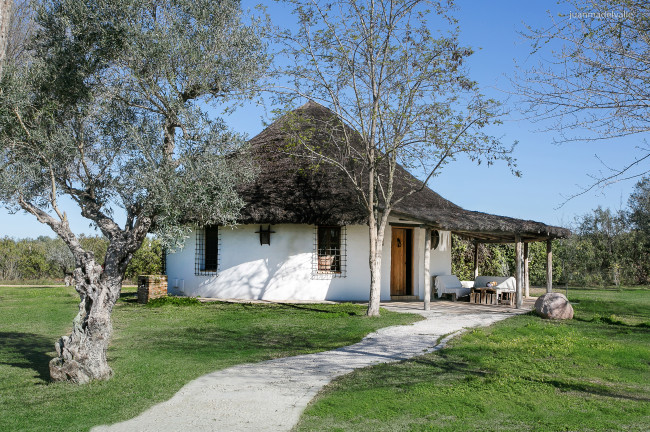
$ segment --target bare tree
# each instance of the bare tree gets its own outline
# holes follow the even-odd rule
[[[6,56],[6,52],[9,33],[10,20],[11,16],[12,6],[13,0],[0,0],[0,77],[2,76],[2,72],[4,61]]]
[[[36,29],[35,7],[39,4],[32,0],[14,0],[13,7],[10,19],[7,39],[6,52],[6,61],[13,63],[24,63],[29,61],[30,53],[28,44]]]
[[[290,64],[281,71],[290,83],[282,99],[290,103],[299,98],[318,101],[334,111],[342,123],[330,125],[330,141],[322,146],[312,146],[309,139],[301,140],[313,161],[328,164],[344,172],[356,189],[368,216],[370,284],[368,316],[379,315],[381,260],[385,231],[391,212],[396,204],[425,187],[441,168],[462,153],[477,161],[485,160],[488,164],[501,159],[512,165],[511,150],[482,130],[487,126],[498,122],[499,104],[481,94],[476,83],[468,78],[462,63],[473,51],[458,44],[455,20],[450,16],[451,6],[421,0],[343,0],[333,3],[310,0],[291,0],[300,30],[280,33]],[[400,164],[418,172],[423,180],[404,187],[395,187],[394,179]],[[445,33],[431,31],[437,24],[450,30]]]
[[[517,91],[524,98],[524,111],[531,119],[551,123],[544,129],[560,132],[559,141],[591,140],[607,140],[636,134],[644,138],[650,130],[650,2],[636,0],[567,0],[563,3],[573,9],[567,14],[556,16],[550,15],[550,25],[541,29],[529,28],[525,35],[532,40],[534,57],[541,59],[537,65],[527,70],[514,81]],[[611,167],[604,160],[605,174],[593,176],[593,182],[572,197],[621,180],[639,177],[649,172],[650,148],[646,144],[638,146],[638,153],[623,167]]]

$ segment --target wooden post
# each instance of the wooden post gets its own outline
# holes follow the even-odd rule
[[[474,263],[473,261],[474,267],[474,273],[473,271],[474,276],[474,280],[478,277],[479,271],[478,256],[479,246],[479,242],[475,240],[474,247]]]
[[[431,284],[430,265],[431,236],[431,229],[426,228],[425,231],[424,254],[424,310],[430,310]]]
[[[524,271],[523,279],[524,285],[524,297],[529,299],[530,295],[529,269],[529,243],[524,243],[523,257]]]
[[[516,266],[515,270],[516,286],[516,308],[519,309],[522,307],[522,250],[521,239],[520,235],[515,235],[515,255]]]
[[[552,240],[548,239],[547,242],[547,274],[546,276],[547,280],[547,284],[546,289],[547,293],[552,293],[553,277],[552,254]]]

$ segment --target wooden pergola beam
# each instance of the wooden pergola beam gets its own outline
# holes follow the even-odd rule
[[[469,240],[478,241],[481,243],[502,244],[515,243],[515,238],[516,234],[512,233],[490,233],[480,232],[458,231],[452,231],[452,233]],[[527,243],[543,241],[547,241],[550,237],[547,235],[540,234],[538,235],[520,235],[521,242]]]
[[[475,280],[478,276],[479,272],[479,264],[478,257],[479,247],[479,243],[477,240],[474,244],[473,268],[473,272],[474,278]]]
[[[547,242],[547,269],[546,267],[547,272],[546,276],[547,280],[546,292],[551,294],[553,285],[553,275],[552,252],[552,240],[548,239]]]
[[[515,270],[516,286],[516,308],[519,309],[522,307],[522,287],[523,283],[522,278],[522,245],[521,238],[518,234],[515,237],[515,258],[516,266]]]
[[[529,267],[529,244],[524,242],[523,253],[523,274],[524,294],[524,298],[530,298],[530,290]]]
[[[425,230],[424,259],[424,310],[430,310],[431,284],[430,265],[431,236],[431,229],[427,228]]]

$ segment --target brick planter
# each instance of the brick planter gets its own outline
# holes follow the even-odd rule
[[[149,300],[166,296],[167,292],[168,281],[166,275],[140,275],[138,278],[138,288],[137,293],[138,303],[146,304]]]

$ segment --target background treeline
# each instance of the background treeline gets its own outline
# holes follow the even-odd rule
[[[646,285],[650,283],[650,178],[645,178],[637,183],[629,199],[627,208],[615,211],[599,207],[590,213],[577,217],[571,227],[574,236],[553,242],[554,285],[591,286]],[[515,270],[514,245],[498,245],[482,244],[479,248],[479,273],[484,275],[505,276],[513,275]],[[472,280],[474,246],[470,241],[454,236],[452,240],[452,272],[462,280]],[[530,243],[529,256],[530,281],[532,285],[546,285],[546,242]]]
[[[74,266],[73,258],[68,248],[61,239],[42,236],[35,239],[25,239],[17,240],[7,237],[0,239],[0,281],[40,281],[62,280],[66,274],[72,273]],[[134,256],[126,272],[126,277],[132,281],[136,281],[138,274],[159,274],[163,268],[161,243],[154,239],[146,239],[141,247]],[[85,236],[81,235],[80,240],[85,250],[92,250],[102,265],[108,244],[107,240],[101,236]]]

